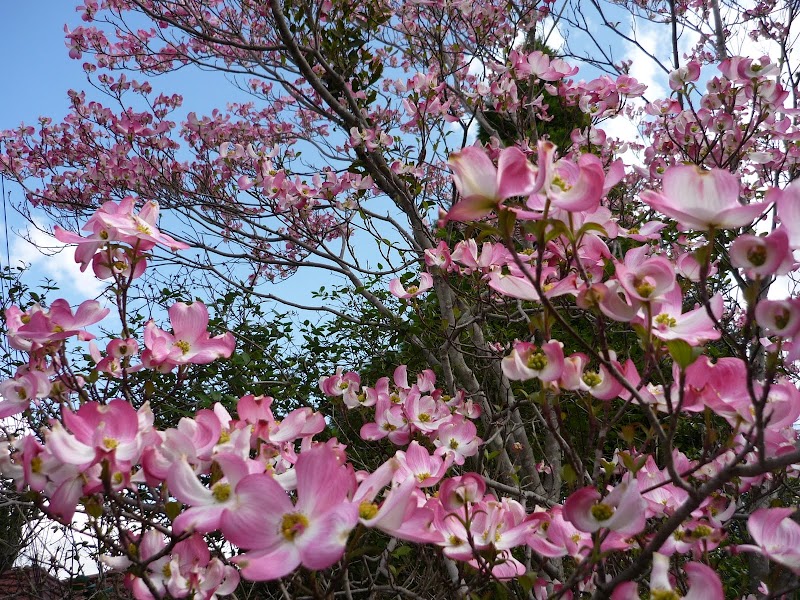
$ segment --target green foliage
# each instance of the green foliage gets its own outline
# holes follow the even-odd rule
[[[591,117],[583,112],[577,105],[569,105],[563,97],[549,93],[541,82],[534,86],[523,83],[518,84],[518,96],[522,107],[528,106],[542,96],[542,105],[547,107],[548,120],[534,119],[527,109],[512,113],[485,109],[484,115],[491,126],[498,132],[500,140],[507,146],[512,146],[524,139],[535,141],[539,139],[549,139],[563,152],[572,145],[571,134],[576,127],[582,129],[591,125]],[[557,56],[555,51],[546,46],[543,42],[531,36],[526,41],[522,51],[529,52],[539,50],[552,58]],[[491,136],[483,126],[479,126],[477,137],[481,143],[487,144]]]

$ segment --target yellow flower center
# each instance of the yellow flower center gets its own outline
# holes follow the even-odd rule
[[[42,466],[42,459],[38,456],[36,456],[31,459],[30,466],[32,472],[37,474],[41,472]]]
[[[586,371],[583,376],[582,379],[585,384],[591,388],[592,388],[598,385],[603,381],[599,373],[592,371]]]
[[[368,520],[374,518],[378,512],[378,506],[374,503],[364,501],[359,504],[359,514],[360,518]]]
[[[648,298],[652,294],[656,287],[649,281],[645,279],[641,280],[636,279],[635,284],[635,289],[638,294],[644,298]]]
[[[665,313],[661,313],[654,320],[657,325],[663,325],[669,327],[676,327],[677,323],[676,319]]]
[[[680,596],[675,592],[671,590],[661,589],[651,590],[650,596],[651,600],[679,600]]]
[[[109,437],[104,437],[103,442],[104,447],[108,450],[113,450],[117,448],[119,443],[116,439]]]
[[[529,356],[527,363],[527,367],[533,370],[540,371],[544,369],[548,364],[548,359],[542,352],[538,352]]]
[[[594,518],[598,521],[605,521],[609,519],[613,516],[614,512],[614,508],[609,505],[603,503],[599,503],[594,505],[591,509],[591,513]]]
[[[145,235],[151,235],[152,233],[152,229],[145,223],[141,222],[137,222],[136,229],[139,232]]]
[[[188,353],[190,349],[190,345],[187,341],[183,340],[179,340],[174,343],[174,345],[181,349],[181,350],[183,354],[187,354]]]
[[[212,488],[212,495],[217,502],[222,503],[227,501],[230,497],[232,492],[230,484],[225,482],[217,482]]]
[[[569,184],[559,176],[555,176],[552,181],[552,185],[560,189],[565,192],[570,190],[572,186]]]
[[[303,533],[309,524],[308,520],[302,513],[291,513],[284,515],[281,524],[281,532],[285,539],[292,542],[297,536]]]
[[[691,532],[691,536],[696,539],[701,539],[706,537],[710,535],[713,531],[709,526],[703,525],[699,525]]]

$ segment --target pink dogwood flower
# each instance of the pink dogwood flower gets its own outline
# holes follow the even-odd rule
[[[527,206],[534,211],[543,210],[547,199],[551,202],[553,207],[572,212],[582,211],[591,212],[598,207],[605,190],[606,175],[600,159],[591,153],[581,155],[577,163],[564,158],[555,161],[556,146],[550,141],[540,141],[538,147],[538,170],[535,190],[528,199]],[[620,174],[614,173],[611,177],[615,178]]]
[[[756,321],[768,334],[786,338],[795,336],[800,330],[800,298],[790,298],[785,300],[762,300],[756,305],[755,315]]]
[[[350,532],[359,520],[359,506],[349,500],[355,490],[356,482],[352,468],[342,464],[334,451],[326,444],[300,454],[295,467],[297,475],[297,501],[295,505],[278,482],[266,475],[251,475],[239,481],[235,491],[239,502],[236,510],[226,510],[221,517],[221,528],[229,541],[250,551],[231,559],[239,566],[244,577],[252,581],[280,579],[301,565],[316,570],[328,568],[341,558]]]
[[[562,344],[557,341],[548,341],[539,349],[533,344],[526,342],[516,342],[511,354],[503,358],[501,364],[504,375],[512,380],[526,380],[536,378],[546,382],[555,381],[560,377],[564,366],[564,357]]]
[[[794,262],[789,246],[789,239],[786,228],[782,227],[765,236],[743,235],[734,240],[730,248],[730,258],[733,266],[743,269],[746,275],[752,279],[768,277],[775,275],[784,275],[791,270]]]
[[[420,275],[420,281],[419,285],[409,285],[407,289],[403,286],[402,281],[398,278],[392,279],[389,284],[389,291],[396,297],[402,299],[407,299],[414,298],[425,292],[433,287],[433,281],[432,277],[429,273],[423,272]]]
[[[689,590],[685,596],[680,596],[671,583],[669,575],[669,558],[662,554],[654,553],[652,571],[650,579],[650,598],[668,598],[676,600],[724,600],[724,594],[722,584],[717,574],[710,566],[697,562],[687,562],[683,568],[688,577],[689,585]],[[611,600],[639,600],[638,587],[636,582],[626,582],[617,586],[611,596]]]
[[[796,574],[800,574],[800,525],[790,518],[796,508],[763,508],[756,511],[749,516],[747,527],[749,532],[755,543],[736,546],[738,550],[764,554],[772,560],[788,568]]]
[[[740,204],[740,183],[738,178],[730,172],[719,169],[704,170],[694,165],[677,165],[669,168],[663,176],[663,192],[643,191],[640,196],[643,201],[663,214],[676,220],[685,228],[700,230],[737,228],[749,225],[768,208],[771,202]]]
[[[52,428],[47,437],[47,447],[64,463],[87,467],[106,458],[114,468],[128,468],[139,459],[143,444],[143,440],[138,412],[127,402],[117,398],[105,406],[95,402],[88,402],[75,412],[64,409],[63,420],[70,433],[65,430],[58,421],[53,422]]]
[[[479,219],[489,214],[500,206],[503,200],[516,196],[527,196],[536,190],[536,171],[522,151],[515,147],[505,148],[500,153],[496,168],[484,149],[476,146],[469,146],[451,155],[448,162],[453,172],[453,180],[461,198],[447,213],[447,220],[464,221]]]
[[[596,488],[590,486],[580,489],[568,497],[564,505],[564,517],[578,529],[588,533],[592,533],[602,528],[609,529],[627,535],[635,535],[641,532],[645,525],[646,503],[639,492],[637,480],[619,484],[604,499]]]
[[[207,330],[209,319],[208,309],[201,301],[188,304],[177,302],[168,311],[174,332],[170,334],[156,327],[154,321],[149,321],[145,327],[144,338],[146,349],[142,354],[142,363],[151,368],[165,366],[170,369],[177,365],[192,364],[207,364],[219,358],[229,358],[234,349],[235,340],[230,332],[211,338]]]

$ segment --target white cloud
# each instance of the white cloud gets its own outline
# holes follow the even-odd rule
[[[565,39],[557,23],[556,24],[550,16],[542,21],[537,25],[537,29],[541,29],[537,33],[543,38],[547,46],[558,53],[562,50],[565,44]]]
[[[625,57],[628,60],[632,61],[629,70],[629,74],[641,83],[647,85],[646,97],[650,99],[665,98],[670,94],[664,84],[666,76],[653,59],[637,47],[632,47]],[[648,27],[641,24],[637,24],[636,38],[644,50],[648,53],[659,58],[660,50],[663,50],[663,32],[654,27]]]
[[[79,301],[100,296],[106,288],[106,284],[97,279],[90,268],[83,272],[74,260],[74,247],[66,246],[44,231],[44,227],[39,223],[35,223],[22,234],[11,239],[10,256],[11,267],[23,264],[30,268],[30,276],[36,279],[46,277],[53,281],[60,291],[61,295],[69,296]]]
[[[633,122],[627,116],[621,115],[605,121],[600,124],[599,128],[605,131],[608,137],[615,138],[627,142],[642,142],[639,130]],[[630,148],[618,156],[623,160],[625,164],[630,165],[634,164],[639,165],[643,165],[643,158],[640,153],[635,152]]]

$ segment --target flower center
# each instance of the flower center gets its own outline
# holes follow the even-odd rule
[[[152,229],[147,225],[145,223],[139,222],[136,226],[136,230],[140,233],[144,234],[145,235],[152,235]]]
[[[701,539],[706,537],[710,535],[713,531],[709,526],[705,525],[698,525],[691,533],[691,537],[697,539]]]
[[[602,382],[602,378],[600,377],[599,373],[592,371],[586,371],[583,376],[582,379],[585,384],[591,388],[592,388],[598,385]]]
[[[552,179],[552,185],[558,188],[564,192],[568,191],[573,187],[563,179],[557,175]]]
[[[360,518],[368,520],[374,518],[378,512],[378,506],[374,503],[364,501],[359,504],[359,514]]]
[[[548,364],[548,360],[546,356],[541,352],[537,352],[537,353],[530,355],[527,361],[527,367],[533,370],[540,371],[544,369]]]
[[[781,308],[779,314],[777,313],[775,314],[774,319],[775,325],[780,329],[784,329],[788,325],[790,318],[790,312],[785,308]]]
[[[605,521],[609,519],[613,516],[614,512],[614,508],[607,504],[603,503],[599,503],[592,506],[591,511],[592,516],[598,521]]]
[[[292,542],[296,537],[305,531],[309,524],[308,520],[302,513],[289,513],[284,515],[281,524],[281,532],[285,539]]]
[[[753,265],[757,267],[761,266],[765,264],[767,259],[767,251],[765,247],[761,246],[756,246],[751,248],[747,252],[747,260]]]
[[[639,279],[637,278],[634,283],[636,292],[643,298],[647,298],[653,293],[655,289],[655,285],[647,278]]]
[[[212,495],[217,502],[221,503],[226,502],[230,498],[231,494],[231,487],[229,483],[217,482],[212,488]]]
[[[190,343],[184,340],[179,340],[174,343],[174,345],[178,347],[182,352],[183,354],[187,354],[188,353],[190,349]]]
[[[677,320],[666,313],[661,313],[654,320],[657,325],[662,326],[669,327],[671,328],[677,326]]]

